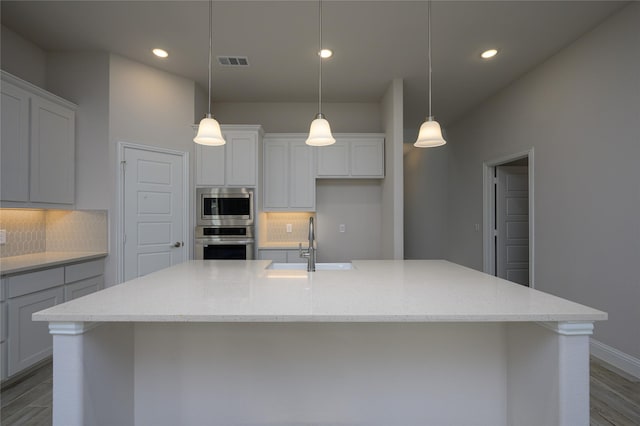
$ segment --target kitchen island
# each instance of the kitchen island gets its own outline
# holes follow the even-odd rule
[[[49,321],[54,340],[54,425],[427,425],[589,425],[589,341],[594,321],[607,319],[606,313],[444,261],[388,261],[354,261],[352,270],[314,272],[267,269],[271,261],[190,261],[34,314],[35,321]]]

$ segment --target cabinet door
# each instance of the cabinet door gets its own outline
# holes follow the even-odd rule
[[[288,209],[288,190],[289,186],[288,159],[288,142],[277,140],[264,140],[264,165],[263,210],[269,210]]]
[[[9,326],[8,339],[8,376],[15,374],[52,354],[52,337],[49,333],[47,322],[35,322],[31,320],[32,314],[60,303],[62,303],[64,294],[62,286],[26,295],[8,300],[8,322]]]
[[[32,105],[31,136],[30,200],[34,202],[73,204],[75,193],[75,112],[55,103],[34,96],[31,101]]]
[[[259,250],[259,259],[264,260],[271,260],[277,263],[287,263],[287,250]]]
[[[317,148],[317,177],[320,178],[343,177],[349,177],[349,143],[343,139],[338,139],[335,144]]]
[[[300,257],[300,255],[299,250],[287,250],[287,262],[290,263],[308,263],[308,259]],[[305,244],[303,242],[303,248],[305,248]]]
[[[225,182],[225,157],[226,145],[220,146],[205,146],[197,144],[195,153],[196,161],[196,185],[203,186],[224,186]]]
[[[64,300],[68,301],[93,293],[98,291],[102,289],[104,284],[104,280],[103,276],[98,276],[80,281],[65,285],[64,292]]]
[[[29,94],[25,91],[3,81],[1,88],[1,111],[0,176],[0,196],[2,200],[27,202],[29,197]]]
[[[229,132],[224,134],[227,142],[226,149],[226,185],[231,186],[256,186],[257,178],[257,162],[258,142],[257,133],[243,132]]]
[[[373,138],[371,139],[357,139],[349,142],[351,147],[350,164],[351,176],[356,177],[384,177],[384,138]]]
[[[303,141],[290,141],[290,154],[289,205],[290,210],[315,211],[315,189],[314,150]]]

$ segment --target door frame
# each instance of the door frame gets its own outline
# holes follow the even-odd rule
[[[181,157],[183,166],[183,192],[186,196],[183,199],[183,234],[185,238],[186,260],[190,259],[190,248],[192,245],[190,229],[190,221],[191,217],[189,207],[191,203],[191,193],[189,190],[189,153],[187,152],[164,148],[127,142],[119,141],[117,144],[117,150],[116,173],[117,178],[116,187],[116,210],[117,212],[115,245],[117,254],[117,284],[124,282],[124,232],[125,226],[124,219],[125,215],[124,208],[124,185],[125,181],[124,176],[124,157],[125,149],[132,149],[174,155]]]
[[[534,262],[535,252],[534,231],[535,227],[534,212],[534,149],[533,147],[528,150],[503,156],[483,163],[483,271],[488,274],[495,275],[495,241],[494,237],[495,211],[494,174],[496,167],[519,159],[528,158],[528,183],[529,245],[529,288],[535,288],[535,273]]]

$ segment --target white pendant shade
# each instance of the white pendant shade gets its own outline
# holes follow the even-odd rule
[[[312,121],[310,128],[309,136],[306,142],[307,145],[316,146],[325,146],[333,144],[336,142],[331,133],[330,123],[325,118],[317,118]]]
[[[447,144],[442,135],[441,128],[438,122],[433,120],[430,116],[421,126],[417,140],[414,144],[414,146],[423,148],[428,147],[435,147]]]
[[[199,126],[197,135],[194,139],[194,142],[202,145],[213,146],[218,146],[223,145],[226,143],[221,133],[220,125],[213,117],[208,114],[208,116],[202,119]]]

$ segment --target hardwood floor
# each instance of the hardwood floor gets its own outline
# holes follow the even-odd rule
[[[590,386],[590,426],[635,426],[640,425],[640,381],[633,382],[618,374],[596,359],[592,359],[591,363]],[[52,422],[52,365],[50,361],[36,370],[28,374],[18,382],[3,386],[0,396],[1,410],[1,417],[0,424],[4,426],[50,426]]]
[[[50,426],[52,422],[52,363],[48,362],[37,369],[28,373],[19,381],[3,386],[0,395],[0,424],[4,426],[18,425],[41,426]]]

